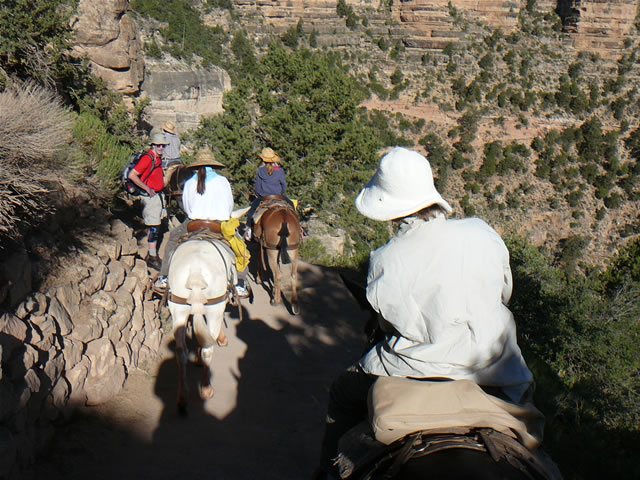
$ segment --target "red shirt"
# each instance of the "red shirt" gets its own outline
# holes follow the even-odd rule
[[[138,163],[134,169],[140,176],[140,179],[148,186],[155,191],[160,193],[164,188],[164,178],[161,159],[159,156],[155,155],[153,151],[151,150],[142,155]],[[149,176],[152,158],[155,160],[155,167]]]

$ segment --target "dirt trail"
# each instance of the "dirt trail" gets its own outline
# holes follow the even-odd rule
[[[192,385],[189,416],[185,419],[178,416],[175,406],[176,384],[176,368],[170,335],[165,335],[159,362],[149,367],[148,372],[133,372],[122,393],[102,406],[82,409],[75,414],[72,422],[57,433],[53,447],[47,458],[41,459],[32,473],[34,478],[63,479],[176,479],[183,478],[293,480],[309,478],[317,459],[330,381],[339,371],[357,358],[363,345],[361,330],[365,316],[348,293],[336,272],[302,263],[299,276],[301,314],[291,316],[285,305],[270,306],[267,291],[252,281],[255,300],[243,302],[243,321],[239,321],[237,308],[228,307],[227,320],[228,347],[217,349],[214,355],[214,398],[204,403],[198,399],[196,384],[199,372],[194,364],[189,372]]]

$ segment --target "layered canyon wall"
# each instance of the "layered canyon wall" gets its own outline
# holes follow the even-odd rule
[[[508,33],[518,28],[518,11],[525,7],[524,2],[503,0],[396,0],[390,4],[374,0],[345,0],[358,16],[367,18],[367,28],[370,33],[370,40],[346,28],[345,18],[338,18],[336,11],[337,1],[317,0],[234,0],[234,8],[249,31],[259,36],[266,33],[282,33],[302,19],[305,32],[316,31],[320,45],[367,47],[376,36],[387,35],[391,41],[400,40],[410,49],[422,52],[441,49],[448,43],[455,40],[460,36],[452,26],[456,20],[454,12],[458,11],[470,20],[479,22]],[[617,57],[624,49],[624,39],[632,30],[638,7],[638,0],[560,0],[552,1],[544,0],[536,3],[535,9],[542,13],[556,11],[563,19],[566,31],[570,34],[569,46],[578,51],[595,51],[605,58]]]

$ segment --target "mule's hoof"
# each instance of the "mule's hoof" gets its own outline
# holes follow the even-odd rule
[[[213,386],[202,386],[200,392],[202,401],[203,400],[207,400],[213,397],[214,391],[212,387]]]
[[[299,306],[297,304],[293,304],[292,307],[292,312],[294,315],[298,315],[300,312]]]

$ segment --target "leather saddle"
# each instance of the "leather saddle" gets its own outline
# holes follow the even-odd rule
[[[208,230],[214,233],[221,234],[221,221],[217,220],[202,220],[196,219],[190,221],[187,225],[187,231],[190,233],[196,232],[200,230]]]
[[[278,195],[272,195],[263,197],[261,202],[252,217],[254,224],[258,223],[262,215],[268,210],[274,208],[280,208],[290,210],[295,212],[295,210],[282,196]]]

